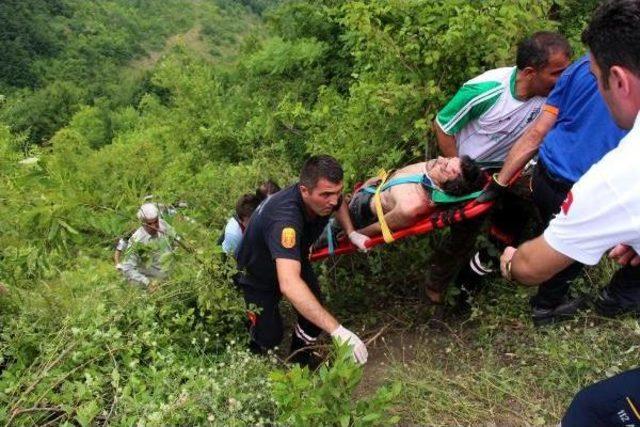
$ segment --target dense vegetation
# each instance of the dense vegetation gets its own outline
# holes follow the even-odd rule
[[[348,185],[379,168],[393,166],[436,153],[429,125],[436,111],[461,83],[484,69],[512,63],[516,41],[539,29],[560,29],[580,48],[577,37],[594,2],[562,1],[310,1],[214,1],[196,0],[146,1],[12,0],[0,4],[0,45],[7,54],[0,69],[0,277],[9,291],[0,295],[0,418],[10,423],[220,424],[242,425],[259,423],[357,425],[404,422],[428,424],[554,423],[578,386],[632,365],[640,326],[631,319],[609,323],[587,316],[561,328],[539,333],[527,322],[526,294],[498,281],[474,303],[473,319],[438,332],[424,329],[428,315],[416,301],[430,242],[445,235],[413,240],[366,256],[355,256],[319,266],[329,305],[347,323],[364,327],[370,336],[387,324],[391,358],[388,369],[379,367],[383,350],[372,351],[372,362],[364,371],[365,383],[353,394],[363,373],[341,352],[317,374],[282,366],[280,351],[268,359],[246,354],[242,300],[229,284],[233,267],[223,262],[214,243],[238,196],[268,177],[289,184],[307,154],[325,152],[338,156],[346,170]],[[164,203],[187,201],[188,207],[171,220],[185,242],[175,254],[172,277],[153,295],[124,283],[112,266],[112,252],[115,239],[135,227],[134,212],[147,194]],[[610,273],[610,266],[601,266],[583,280],[582,289],[603,281]],[[407,354],[397,338],[409,334]]]

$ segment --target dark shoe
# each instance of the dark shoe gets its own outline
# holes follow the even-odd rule
[[[450,310],[453,316],[466,318],[471,314],[472,308],[472,302],[482,290],[486,283],[486,278],[493,276],[494,271],[491,267],[491,262],[482,262],[481,252],[477,252],[471,259],[469,264],[463,268],[457,277],[455,283],[458,293],[453,296],[453,304]]]
[[[597,313],[605,317],[613,317],[629,313],[640,315],[640,302],[632,298],[625,298],[625,296],[606,288],[603,288],[594,304]]]
[[[296,332],[292,333],[290,354],[286,360],[290,363],[299,365],[302,367],[307,367],[311,370],[314,370],[322,363],[323,359],[313,349],[318,347],[315,342],[306,342],[296,335]]]
[[[476,286],[470,290],[464,285],[460,285],[458,294],[454,296],[454,302],[449,311],[451,315],[459,318],[465,319],[469,318],[472,312],[472,302],[479,292],[480,288],[479,286]]]
[[[320,355],[310,349],[308,350],[298,350],[298,352],[290,354],[289,358],[287,359],[289,363],[294,364],[298,364],[301,368],[306,367],[310,369],[308,370],[314,371],[321,365],[324,360]]]
[[[535,327],[537,327],[556,323],[561,321],[568,320],[576,315],[586,304],[586,297],[579,297],[574,299],[567,299],[557,306],[551,308],[547,308],[533,305],[532,310],[532,319]]]

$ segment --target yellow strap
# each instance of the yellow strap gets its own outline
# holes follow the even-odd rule
[[[395,240],[390,229],[389,228],[384,217],[384,213],[382,208],[381,199],[380,193],[382,188],[388,177],[388,173],[383,170],[381,170],[378,176],[381,180],[376,189],[374,196],[374,203],[378,219],[381,229],[384,240],[386,243],[390,243]]]

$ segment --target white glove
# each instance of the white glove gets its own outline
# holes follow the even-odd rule
[[[365,246],[366,243],[369,239],[370,238],[356,231],[352,231],[348,236],[348,237],[352,244],[356,246],[360,251],[365,252],[369,249]]]
[[[348,343],[351,347],[354,358],[357,363],[363,364],[367,362],[368,352],[365,345],[358,336],[349,330],[340,325],[336,330],[331,333],[332,337],[341,343]]]

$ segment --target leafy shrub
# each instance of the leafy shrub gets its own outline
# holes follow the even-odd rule
[[[73,419],[84,425],[93,420],[107,419],[127,423],[131,420],[145,419],[152,424],[181,424],[187,422],[205,422],[212,416],[219,420],[255,422],[261,417],[269,417],[273,410],[269,395],[252,392],[260,388],[267,390],[266,376],[269,365],[236,348],[235,343],[244,343],[244,307],[238,294],[229,285],[228,275],[230,271],[219,262],[199,270],[197,260],[183,253],[178,268],[154,295],[147,295],[145,290],[115,280],[110,268],[104,264],[94,265],[88,258],[80,259],[77,271],[65,273],[47,288],[29,292],[11,288],[10,297],[30,299],[29,307],[23,307],[19,317],[6,318],[0,338],[2,359],[6,365],[0,383],[1,418],[28,423],[56,418],[60,420]]]
[[[258,73],[280,74],[292,76],[295,71],[302,70],[312,65],[321,61],[324,52],[327,48],[324,44],[313,39],[300,39],[293,42],[283,40],[279,38],[272,38],[267,42],[263,48],[249,59],[248,66]]]
[[[61,47],[60,39],[61,29],[56,23],[55,15],[64,15],[69,13],[67,6],[63,0],[37,0],[26,2],[11,0],[0,3],[0,25],[3,29],[0,38],[0,49],[3,53],[3,63],[0,69],[0,81],[12,86],[23,87],[32,87],[36,85],[39,79],[37,73],[31,67],[34,57],[50,57],[58,53]]]
[[[271,373],[273,384],[273,394],[279,408],[278,421],[285,425],[331,425],[342,426],[395,425],[400,419],[389,414],[391,404],[400,391],[400,384],[396,382],[393,386],[380,388],[374,396],[354,401],[353,392],[361,379],[363,368],[355,364],[348,346],[344,345],[338,348],[330,365],[322,365],[316,373],[310,372],[308,368],[294,367],[286,371],[279,370]]]
[[[111,142],[111,121],[108,112],[101,108],[97,107],[85,107],[74,115],[69,125],[69,128],[76,130],[87,142],[91,148],[96,149],[101,147]]]
[[[78,104],[85,94],[83,90],[68,82],[62,81],[57,81],[36,92],[25,90],[18,93],[0,112],[0,119],[11,126],[12,130],[17,133],[24,132],[28,135],[29,141],[41,143],[50,138],[56,131],[67,124],[71,117],[79,108]]]

